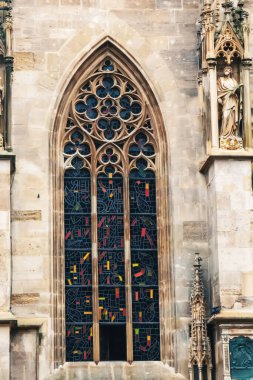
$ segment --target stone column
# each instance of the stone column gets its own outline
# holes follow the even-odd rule
[[[223,372],[224,380],[231,380],[230,373],[230,365],[229,346],[229,339],[227,334],[223,331],[221,339],[222,339],[222,344],[223,362]]]
[[[216,156],[209,158],[205,164],[205,169],[201,171],[206,173],[208,198],[209,242],[210,271],[212,274],[211,284],[212,302],[212,307],[215,308],[215,320],[229,321],[236,316],[240,321],[241,326],[247,323],[247,311],[250,306],[251,298],[247,298],[247,294],[242,285],[243,283],[242,279],[253,271],[252,252],[253,247],[251,225],[252,202],[251,167],[252,156],[244,154],[238,156]],[[216,367],[219,372],[220,377],[222,372],[225,380],[230,380],[229,369],[229,346],[222,337],[222,361],[217,360]],[[216,347],[218,347],[220,339],[216,333]],[[218,325],[214,328],[218,330]]]
[[[13,164],[14,156],[2,153],[0,156],[0,343],[1,341],[0,350],[0,379],[4,379],[8,380],[10,377],[10,326],[14,319],[14,318],[10,311],[11,278],[11,203],[10,199],[11,189],[11,173],[13,169]]]
[[[251,111],[250,90],[250,69],[252,64],[251,59],[245,59],[242,61],[243,73],[243,77],[244,93],[243,100],[244,98],[243,107],[244,126],[245,136],[245,147],[247,148],[251,148],[252,146],[252,140],[251,119]]]
[[[211,164],[206,172],[207,180],[209,223],[209,238],[210,260],[212,267],[213,278],[212,289],[213,307],[219,307],[230,310],[235,310],[239,309],[243,311],[240,301],[242,295],[242,278],[244,274],[253,271],[252,254],[252,242],[251,219],[252,199],[251,176],[252,171],[251,166],[252,156],[243,155],[239,157],[214,157],[210,159]]]
[[[218,122],[218,115],[217,94],[217,81],[216,64],[216,60],[210,58],[206,60],[208,60],[209,70],[208,72],[210,88],[210,115],[211,121],[210,119],[211,125],[211,146],[214,150],[219,148],[219,143]]]
[[[7,322],[7,324],[0,324],[0,343],[1,341],[0,350],[0,379],[7,380],[11,379],[10,378],[10,326]]]

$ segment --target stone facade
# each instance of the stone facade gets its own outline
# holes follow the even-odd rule
[[[14,66],[12,88],[12,124],[11,128],[12,151],[0,151],[0,333],[1,346],[0,351],[0,379],[24,380],[65,379],[188,379],[188,359],[189,327],[191,318],[190,301],[194,252],[200,252],[203,261],[205,292],[210,317],[212,308],[218,308],[219,312],[209,320],[214,338],[212,349],[216,350],[218,359],[213,365],[219,375],[214,375],[213,379],[223,379],[222,326],[240,319],[240,335],[249,336],[247,323],[253,316],[253,295],[252,184],[251,180],[253,152],[251,146],[232,155],[226,152],[207,153],[206,148],[201,91],[198,85],[198,70],[197,33],[202,5],[198,0],[15,0],[13,4],[13,48]],[[62,190],[54,187],[53,157],[60,156],[61,140],[54,145],[56,131],[55,126],[62,116],[61,101],[68,98],[68,85],[77,79],[86,60],[105,39],[109,39],[132,60],[151,88],[161,112],[166,134],[168,155],[166,165],[169,188],[166,196],[169,207],[167,234],[169,245],[167,254],[171,269],[167,280],[171,288],[171,303],[163,306],[171,310],[170,331],[162,332],[170,338],[170,353],[165,362],[125,363],[59,363],[55,355],[55,326],[65,321],[55,319],[55,305],[62,300],[54,291],[55,262],[59,259],[55,251],[54,218],[55,200]],[[253,3],[247,0],[244,8],[250,13],[249,22],[253,26]],[[251,99],[253,99],[253,74],[250,78]],[[250,52],[253,56],[253,41],[251,36]],[[245,333],[241,327],[245,320]]]

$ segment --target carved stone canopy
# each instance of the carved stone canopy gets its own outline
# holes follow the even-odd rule
[[[242,59],[244,50],[241,43],[239,39],[236,35],[230,22],[226,21],[223,27],[218,40],[215,47],[215,57],[218,58],[224,58],[224,59],[227,64],[231,64],[232,63],[234,59],[238,58]]]

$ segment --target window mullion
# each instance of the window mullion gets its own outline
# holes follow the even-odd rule
[[[126,300],[126,330],[127,352],[127,361],[131,363],[133,360],[133,340],[132,317],[132,299],[131,276],[131,263],[130,240],[130,214],[129,191],[129,180],[128,175],[124,175],[124,227],[125,243],[124,247],[125,251],[125,278]]]
[[[92,291],[93,311],[93,358],[96,363],[98,363],[100,359],[99,338],[99,312],[98,277],[98,255],[97,232],[97,184],[96,175],[93,174],[92,179],[92,200],[91,204],[92,220],[92,224],[91,228],[92,234],[92,285],[93,293]]]

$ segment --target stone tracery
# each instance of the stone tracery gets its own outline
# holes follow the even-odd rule
[[[66,316],[67,330],[67,361],[98,360],[103,354],[99,348],[99,326],[103,323],[126,323],[133,331],[127,329],[127,360],[160,360],[158,271],[157,258],[156,189],[155,183],[156,161],[156,144],[153,134],[152,122],[145,102],[135,85],[112,59],[108,57],[85,80],[79,87],[71,102],[63,140],[65,167],[65,216],[65,254],[68,260],[69,250],[72,244],[72,249],[80,249],[82,244],[90,251],[84,255],[87,261],[91,254],[92,262],[85,270],[90,279],[89,283],[81,286],[75,260],[73,254],[73,264],[68,263],[66,275],[68,281],[66,285],[67,312]],[[74,192],[84,191],[83,197],[96,199],[97,209],[94,202],[90,205],[92,215],[96,215],[96,220],[85,214],[83,219],[79,216],[80,200],[76,206],[72,204],[75,197]],[[75,309],[72,305],[80,298],[78,292],[72,293],[71,288],[73,284],[73,270],[76,274],[76,285],[83,292],[82,299],[89,299],[90,308],[87,313],[92,316],[80,320],[80,312],[82,308],[86,311],[82,303]],[[84,324],[85,332],[81,334],[86,345],[74,341],[74,331],[70,322],[76,324],[78,334],[79,324]],[[131,273],[130,264],[132,260],[133,269],[138,266],[138,271],[133,274],[132,279],[134,287],[131,291],[131,281],[127,273]],[[76,172],[77,176],[72,187],[69,173]],[[125,245],[124,240],[130,238],[131,252]],[[72,230],[69,221],[71,214],[76,232]],[[81,175],[81,171],[85,171],[84,180]],[[144,262],[139,261],[139,257],[144,257]],[[127,178],[130,183],[124,184]],[[126,201],[130,196],[130,204]],[[90,173],[87,177],[86,168]],[[135,278],[141,280],[136,283]]]

